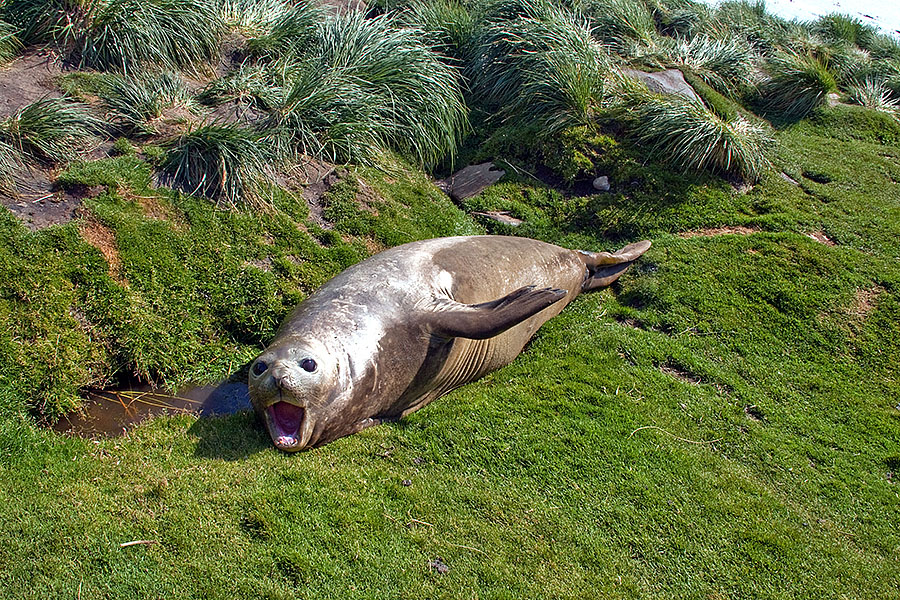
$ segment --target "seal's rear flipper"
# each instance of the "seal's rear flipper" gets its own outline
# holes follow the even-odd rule
[[[497,335],[534,315],[565,297],[568,292],[564,290],[551,288],[536,289],[535,286],[526,286],[496,300],[478,304],[465,304],[447,300],[439,301],[434,311],[428,315],[428,321],[434,334],[444,337],[460,337],[474,339],[486,339]]]
[[[638,258],[651,247],[649,239],[628,245],[615,253],[601,252],[596,253],[579,251],[579,256],[585,263],[588,270],[588,274],[582,286],[582,290],[587,291],[608,286],[618,279],[631,265]]]

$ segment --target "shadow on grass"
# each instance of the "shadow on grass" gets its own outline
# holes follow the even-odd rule
[[[245,410],[235,414],[198,419],[190,428],[188,432],[199,439],[194,455],[201,458],[219,459],[229,461],[245,459],[255,453],[273,446],[270,438],[254,411]]]

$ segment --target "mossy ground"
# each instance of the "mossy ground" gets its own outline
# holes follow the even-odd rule
[[[603,292],[584,295],[543,328],[518,361],[394,424],[378,427],[297,456],[277,452],[252,414],[200,420],[185,416],[159,418],[121,438],[93,441],[60,436],[35,425],[35,410],[51,415],[70,406],[80,385],[138,374],[161,381],[216,380],[237,372],[271,335],[290,307],[333,274],[379,247],[414,239],[482,230],[417,174],[361,170],[332,190],[323,207],[335,230],[317,228],[296,196],[279,193],[269,212],[216,211],[205,201],[149,186],[150,170],[137,155],[74,166],[62,178],[72,184],[105,185],[79,222],[31,234],[5,215],[0,253],[0,520],[0,589],[5,597],[383,598],[892,598],[900,576],[900,472],[900,334],[900,153],[871,113],[839,107],[779,131],[779,165],[799,186],[774,173],[747,194],[713,177],[692,178],[649,166],[607,195],[577,197],[520,180],[504,183],[465,203],[465,210],[508,210],[526,221],[518,230],[487,222],[490,231],[527,235],[595,251],[649,236],[655,245],[620,282]],[[112,231],[120,263],[116,268],[80,235],[87,219]],[[750,235],[682,236],[722,226],[744,226]],[[363,183],[377,192],[364,208],[351,202]],[[439,557],[450,569],[441,575],[427,566]],[[805,235],[817,231],[837,244],[823,245]],[[119,547],[137,539],[156,543]]]

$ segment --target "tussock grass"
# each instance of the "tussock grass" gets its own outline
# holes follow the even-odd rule
[[[217,55],[219,41],[224,30],[224,24],[211,0],[7,0],[2,13],[22,30],[25,42],[52,42],[83,66],[105,70],[118,70],[130,74],[146,64],[174,70],[179,69],[194,70]]]
[[[773,142],[772,134],[766,126],[752,122],[742,115],[736,114],[730,119],[724,119],[698,101],[679,95],[662,95],[650,94],[632,84],[625,84],[631,87],[625,92],[629,107],[622,109],[632,124],[632,135],[662,160],[685,171],[697,171],[708,170],[753,181],[759,180],[770,164],[766,154]]]
[[[878,111],[888,113],[895,116],[900,116],[900,100],[891,97],[893,92],[884,80],[867,78],[860,82],[850,85],[847,89],[848,96],[851,102]]]
[[[124,131],[144,134],[153,133],[154,129],[148,122],[162,116],[164,109],[175,106],[192,107],[193,100],[185,84],[177,74],[163,72],[137,76],[114,76],[100,93],[103,104],[113,122]]]
[[[102,123],[90,113],[87,106],[64,99],[56,98],[47,98],[32,103],[19,110],[0,124],[0,136],[19,151],[43,162],[56,163],[67,163],[95,142],[97,134],[101,131]]]
[[[491,6],[487,18],[487,24],[478,38],[476,52],[466,69],[477,102],[491,109],[499,109],[517,102],[528,70],[539,76],[541,69],[552,71],[554,62],[559,63],[565,60],[560,54],[587,57],[588,63],[583,68],[588,71],[597,61],[588,55],[601,53],[592,41],[594,31],[587,20],[570,11],[543,0],[502,0]],[[546,63],[542,68],[541,61]]]
[[[292,10],[293,3],[288,0],[215,0],[217,9],[224,23],[230,28],[237,30],[246,35],[258,36],[268,33],[275,22]]]
[[[440,52],[458,61],[463,61],[470,57],[473,50],[473,43],[481,25],[480,7],[467,5],[459,0],[415,0],[403,11],[402,18],[408,24],[419,27],[424,31],[433,47]]]
[[[19,53],[22,48],[22,44],[16,35],[18,31],[15,26],[0,20],[0,64],[13,58]]]
[[[267,168],[273,157],[265,145],[261,143],[257,133],[237,125],[205,125],[181,135],[172,142],[162,166],[174,186],[189,194],[202,195],[215,201],[219,205],[234,207],[244,204],[259,205],[265,204],[261,191]]]
[[[646,54],[656,46],[659,37],[653,15],[648,6],[639,0],[591,0],[583,6],[584,13],[589,16],[595,28],[595,35],[619,54],[628,57],[632,57]]]
[[[316,4],[310,0],[303,0],[278,16],[270,25],[266,34],[250,39],[247,46],[250,52],[258,56],[277,57],[287,54],[301,55],[308,51],[315,46],[319,36],[319,28],[325,17],[323,10]]]
[[[318,46],[294,68],[296,75],[289,80],[283,102],[273,111],[265,126],[270,136],[285,153],[299,152],[338,161],[371,162],[376,155],[388,149],[398,150],[422,165],[432,165],[454,152],[467,121],[458,73],[421,40],[421,30],[397,27],[396,20],[390,17],[365,18],[359,14],[348,14],[327,20],[321,29]]]
[[[0,134],[0,191],[14,196],[15,190],[14,174],[22,167],[23,158],[19,150],[8,141],[4,140],[2,134]]]
[[[860,19],[844,14],[832,13],[821,17],[811,25],[811,29],[831,43],[844,43],[854,45],[864,49],[871,47],[879,33],[873,25],[864,24]]]
[[[222,77],[211,82],[195,96],[199,102],[212,106],[217,106],[232,101],[262,110],[270,110],[283,103],[286,85],[297,73],[299,67],[295,64],[279,64],[275,65],[264,64],[260,65],[244,65]]]
[[[719,40],[705,35],[699,35],[689,40],[682,38],[675,39],[666,45],[665,55],[669,65],[689,69],[718,91],[734,96],[739,96],[755,89],[758,79],[759,58],[750,45],[741,39],[734,36]]]
[[[837,85],[834,76],[823,61],[813,56],[781,52],[771,59],[768,64],[770,78],[760,86],[761,103],[764,109],[787,118],[798,118],[806,115],[826,101],[827,94],[837,91]]]
[[[523,81],[517,97],[504,111],[507,122],[515,122],[518,126],[535,127],[545,135],[553,135],[565,128],[591,125],[602,110],[605,101],[606,81],[610,74],[609,58],[599,45],[587,36],[578,48],[559,48],[530,55],[522,74]]]
[[[113,0],[91,20],[82,34],[83,38],[78,48],[83,65],[100,69],[119,69],[126,73],[135,71],[142,65],[150,64],[173,70],[182,69],[195,69],[198,63],[208,62],[218,54],[218,42],[224,30],[222,20],[209,0]]]

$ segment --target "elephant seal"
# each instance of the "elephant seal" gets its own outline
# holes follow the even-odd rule
[[[540,326],[554,316],[583,291],[608,286],[651,246],[649,240],[632,244],[613,254],[575,251],[527,238],[496,236],[472,236],[433,239],[405,244],[374,255],[337,275],[296,307],[280,328],[270,346],[251,364],[249,378],[250,397],[278,449],[290,452],[318,446],[382,422],[399,419],[444,394],[513,361]]]

